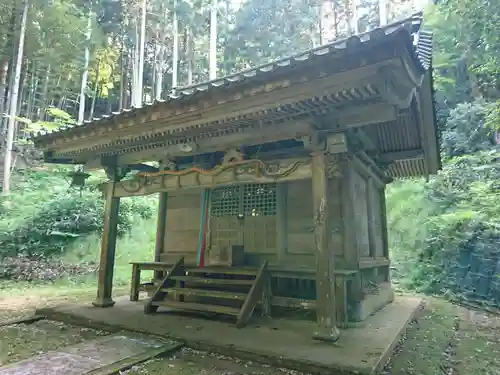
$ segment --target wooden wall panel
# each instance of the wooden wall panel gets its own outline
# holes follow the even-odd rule
[[[313,226],[312,188],[312,182],[309,180],[297,181],[288,183],[288,191],[286,208],[287,220],[287,255],[300,254],[306,254],[314,257],[315,248]]]
[[[343,238],[343,231],[344,221],[342,215],[342,196],[341,192],[342,186],[342,179],[338,178],[334,178],[328,180],[328,188],[329,222],[331,234],[329,246],[334,252],[337,259],[336,262],[344,257]]]
[[[184,256],[187,263],[196,263],[199,240],[199,234],[201,218],[202,194],[202,189],[188,190],[169,195],[167,205],[167,213],[165,243],[165,253],[160,257],[164,261],[169,261],[176,260],[179,256]]]
[[[370,257],[370,252],[369,230],[368,221],[368,213],[367,190],[367,184],[365,178],[355,171],[353,171],[352,178],[352,193],[354,212],[354,217],[356,240],[356,245],[357,251],[360,257]]]
[[[379,189],[371,182],[369,185],[370,218],[370,223],[371,237],[370,235],[372,254],[376,257],[384,257],[384,247],[383,240],[382,223],[383,217],[381,197],[381,190]]]

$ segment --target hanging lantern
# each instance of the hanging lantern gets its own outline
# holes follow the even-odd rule
[[[69,173],[68,175],[71,179],[70,188],[74,187],[79,188],[80,192],[80,196],[82,196],[82,192],[86,182],[86,180],[89,176],[90,178],[90,174],[84,172],[82,167],[80,169]]]
[[[86,180],[91,175],[80,170],[77,171],[71,172],[69,173],[69,177],[71,177],[71,182],[70,187],[78,187],[82,188],[85,186]]]

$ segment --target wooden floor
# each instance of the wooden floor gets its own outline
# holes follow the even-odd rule
[[[181,316],[171,312],[159,313],[151,316],[143,315],[143,302],[131,302],[126,298],[120,298],[113,308],[97,308],[90,305],[67,304],[56,307],[40,309],[37,314],[46,315],[49,319],[109,330],[127,330],[163,336],[182,341],[192,348],[218,352],[223,354],[303,371],[325,374],[375,374],[382,368],[407,325],[418,309],[421,299],[413,297],[398,297],[395,302],[387,306],[358,326],[341,331],[341,340],[336,344],[321,343],[311,338],[317,324],[310,321],[286,319],[258,321],[247,327],[239,329],[230,323],[188,316]]]

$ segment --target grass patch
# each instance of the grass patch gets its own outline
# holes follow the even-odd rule
[[[455,307],[448,303],[437,300],[431,300],[426,307],[422,317],[407,330],[407,340],[403,342],[401,349],[397,355],[392,359],[392,374],[425,375],[437,375],[443,373],[443,362],[446,357],[446,352],[454,335],[454,327],[456,320],[456,311]]]
[[[139,366],[135,366],[130,370],[124,373],[130,375],[161,375],[165,374],[172,375],[225,375],[230,374],[253,375],[273,375],[286,374],[301,375],[301,373],[295,371],[283,369],[279,369],[268,366],[212,353],[197,351],[188,348],[184,348],[179,352],[168,358],[160,358],[149,361]]]
[[[460,308],[461,321],[457,339],[457,373],[471,375],[493,375],[500,374],[500,317],[486,314],[485,312],[472,311]]]
[[[118,239],[117,243],[115,256],[114,285],[121,286],[129,284],[131,279],[131,261],[153,261],[154,257],[156,236],[156,217],[151,219],[138,221],[133,227],[128,235]],[[92,262],[99,264],[101,237],[100,235],[95,234],[76,241],[66,252],[61,258],[61,261],[71,263]],[[89,277],[63,281],[69,284],[73,283],[86,284],[96,284],[96,275],[89,275]],[[153,273],[143,272],[141,276],[144,280],[151,279]]]

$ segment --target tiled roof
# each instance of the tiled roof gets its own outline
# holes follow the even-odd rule
[[[58,133],[66,133],[78,127],[95,126],[123,116],[127,116],[147,110],[160,105],[167,105],[172,102],[184,101],[200,94],[205,94],[212,90],[221,90],[230,89],[247,82],[251,82],[255,80],[264,80],[270,75],[296,65],[313,58],[331,54],[357,47],[371,41],[378,40],[392,34],[405,30],[413,36],[414,57],[421,69],[426,70],[430,67],[432,48],[432,33],[421,30],[423,18],[422,13],[418,13],[409,18],[374,29],[364,33],[337,40],[332,42],[297,54],[246,70],[209,81],[176,89],[169,94],[166,100],[158,100],[151,103],[146,103],[143,107],[127,109],[97,118],[79,125],[64,126],[52,132],[41,131],[34,136],[35,140]]]

